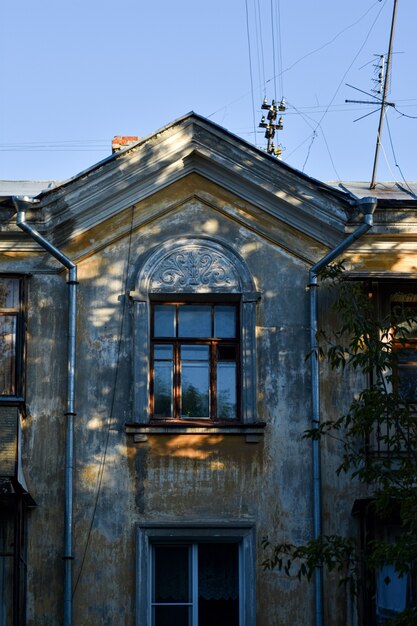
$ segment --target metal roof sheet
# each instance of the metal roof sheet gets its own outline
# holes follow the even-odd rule
[[[21,195],[36,196],[43,191],[54,188],[59,185],[59,181],[20,181],[0,180],[0,197],[17,196]]]
[[[373,196],[380,200],[405,201],[417,201],[417,182],[411,182],[401,183],[389,181],[385,182],[377,182],[375,189],[370,189],[370,182],[333,181],[327,183],[327,184],[341,191],[344,191],[358,198],[369,196]]]

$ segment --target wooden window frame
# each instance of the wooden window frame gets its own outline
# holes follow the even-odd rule
[[[221,422],[241,422],[240,404],[241,400],[241,385],[240,315],[238,303],[220,300],[200,301],[196,302],[184,300],[176,301],[171,300],[163,301],[151,301],[151,326],[150,384],[150,407],[151,419],[165,419],[189,421],[206,420]],[[209,345],[209,415],[202,417],[186,418],[181,415],[181,363],[180,350],[182,345]],[[162,418],[154,415],[154,345],[168,345],[173,347],[173,416]],[[236,418],[217,418],[217,350],[219,346],[234,346],[236,353],[236,410]],[[179,311],[182,306],[186,307],[199,306],[211,306],[211,337],[182,337],[178,334],[179,322]],[[236,313],[235,322],[235,338],[220,338],[214,336],[214,324],[215,306],[233,306]],[[155,337],[154,329],[155,323],[155,306],[175,306],[175,337]]]
[[[368,543],[376,540],[381,541],[386,541],[388,531],[394,529],[401,533],[402,523],[399,508],[395,500],[392,500],[388,515],[382,519],[376,511],[371,497],[355,500],[351,515],[357,516],[360,528],[360,544],[363,551]],[[362,585],[358,599],[358,623],[362,626],[381,626],[383,617],[377,617],[377,570],[367,568],[363,561],[360,570],[360,574],[366,584]],[[417,580],[409,574],[405,576],[408,580],[407,599],[407,608],[415,607],[417,599]]]
[[[194,541],[190,540],[164,541],[153,541],[151,544],[151,581],[154,582],[156,573],[155,560],[155,548],[165,548],[176,547],[187,548],[189,564],[188,570],[189,600],[177,601],[173,600],[169,603],[159,602],[153,598],[153,592],[151,595],[149,620],[152,626],[156,626],[153,614],[153,607],[180,606],[185,606],[189,608],[191,617],[190,626],[198,626],[199,622],[199,591],[200,555],[200,546],[213,544],[220,545],[235,546],[237,559],[237,579],[238,595],[237,618],[240,624],[242,620],[242,601],[239,591],[239,582],[241,578],[241,569],[240,564],[242,559],[241,554],[242,549],[241,542],[237,541],[216,541],[214,537],[209,541]]]
[[[416,384],[417,382],[417,356],[415,360],[410,359],[406,361],[401,358],[401,351],[406,350],[413,350],[417,351],[417,337],[410,337],[404,338],[404,341],[394,340],[392,346],[393,351],[398,354],[398,359],[396,363],[396,366],[393,372],[393,388],[400,394],[401,376],[400,372],[402,365],[414,365],[416,372]],[[404,301],[393,300],[391,303],[391,308],[399,306],[402,306],[407,309],[414,310],[417,317],[417,300],[411,301],[404,300]],[[417,405],[417,400],[411,400],[404,398],[412,404]]]
[[[239,547],[239,589],[240,605],[239,626],[256,626],[256,532],[253,522],[230,521],[230,523],[207,524],[199,522],[188,521],[173,524],[169,522],[165,523],[151,522],[138,525],[137,530],[136,575],[136,626],[151,626],[152,568],[152,545],[163,542],[173,544],[188,543],[237,543]]]
[[[15,334],[14,359],[13,370],[13,388],[12,393],[3,393],[0,388],[0,402],[24,402],[24,389],[25,385],[24,374],[25,348],[24,335],[25,337],[25,306],[26,284],[25,277],[21,275],[11,274],[1,274],[0,280],[15,280],[19,282],[18,291],[18,299],[17,306],[13,307],[0,307],[0,317],[12,316],[16,319]]]

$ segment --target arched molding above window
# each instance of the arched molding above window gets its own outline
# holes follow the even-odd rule
[[[246,294],[255,292],[254,282],[245,262],[230,246],[208,238],[184,238],[178,240],[166,242],[151,253],[138,275],[134,299],[146,299],[150,293],[219,293]]]

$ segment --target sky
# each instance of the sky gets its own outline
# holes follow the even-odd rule
[[[345,99],[370,101],[380,54],[387,54],[394,0],[232,0],[191,1],[97,0],[17,0],[1,3],[0,64],[4,96],[0,100],[0,180],[66,180],[110,155],[114,135],[136,135],[145,137],[192,110],[262,149],[266,148],[264,132],[259,126],[263,98],[280,100],[283,96],[288,104],[276,142],[282,146],[283,161],[319,180],[369,181],[372,173],[379,117],[378,105],[346,103]],[[417,20],[417,0],[398,0],[392,67],[388,101],[396,105],[386,109],[388,123],[383,126],[377,180],[417,181],[415,158],[417,139],[417,83],[416,78],[417,38],[414,31]]]

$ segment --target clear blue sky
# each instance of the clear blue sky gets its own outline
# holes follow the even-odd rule
[[[0,102],[0,179],[67,179],[109,155],[112,137],[117,134],[146,136],[192,109],[260,147],[266,146],[262,130],[257,128],[262,98],[285,97],[289,103],[278,142],[284,146],[284,161],[320,180],[370,180],[378,121],[378,112],[354,123],[354,119],[376,109],[372,106],[345,104],[345,99],[368,100],[368,96],[347,86],[346,82],[369,93],[372,88],[374,54],[387,52],[393,0],[319,0],[213,0],[202,2],[187,0],[148,2],[137,0],[15,0],[1,3],[0,15],[2,26],[0,57],[3,92]],[[399,0],[395,40],[390,98],[404,115],[417,116],[416,62],[417,58],[417,0]],[[417,180],[416,166],[417,121],[391,110],[387,110],[392,143],[384,126],[378,180],[402,180],[398,164],[407,180]],[[253,99],[249,66],[249,44],[252,71]]]

